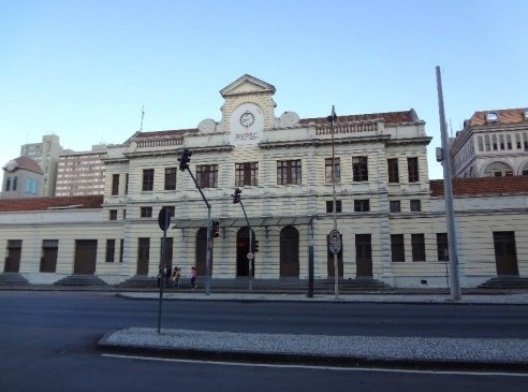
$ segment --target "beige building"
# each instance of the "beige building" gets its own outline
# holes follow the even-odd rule
[[[44,174],[39,164],[33,159],[27,156],[22,156],[8,162],[3,168],[4,174],[3,179],[2,190],[0,194],[1,198],[16,198],[37,197],[42,195],[42,189],[44,185]]]
[[[107,153],[107,146],[103,145],[97,145],[92,147],[92,151],[84,151],[80,152],[70,151],[63,151],[59,157],[56,185],[55,196],[71,196],[100,195],[104,193],[105,181],[105,169],[103,161]]]
[[[464,122],[464,129],[458,132],[452,141],[451,150],[453,157],[453,169],[455,177],[467,178],[472,177],[483,177],[521,175],[528,175],[528,108],[521,108],[517,109],[507,109],[475,112],[472,117]]]
[[[441,181],[429,181],[426,150],[431,138],[425,133],[425,124],[412,109],[396,112],[338,116],[334,128],[326,117],[302,118],[292,110],[276,115],[273,97],[276,87],[249,75],[244,75],[220,91],[224,100],[220,118],[201,120],[197,128],[154,132],[138,132],[122,145],[109,146],[103,161],[106,173],[103,199],[61,199],[61,203],[21,206],[14,202],[0,204],[0,247],[5,253],[4,271],[19,273],[31,283],[52,283],[72,274],[95,275],[110,284],[157,275],[160,264],[178,265],[185,273],[195,264],[201,277],[205,273],[208,209],[189,172],[179,170],[178,157],[185,147],[192,152],[189,168],[208,201],[212,218],[220,223],[219,236],[212,242],[212,281],[247,278],[250,270],[248,225],[240,204],[233,204],[234,189],[239,188],[254,240],[260,244],[252,263],[256,280],[304,281],[308,278],[312,261],[315,280],[323,282],[334,277],[334,254],[328,249],[327,236],[334,227],[333,178],[335,173],[336,219],[342,242],[338,255],[338,272],[343,286],[359,284],[374,287],[383,284],[394,287],[446,287],[448,258],[444,203]],[[458,243],[461,287],[474,287],[498,276],[522,277],[528,275],[527,220],[528,177],[493,179],[467,179],[455,184],[455,206],[460,239]],[[164,206],[174,211],[168,238],[168,250],[161,261],[161,239],[163,234],[158,225],[158,214]]]

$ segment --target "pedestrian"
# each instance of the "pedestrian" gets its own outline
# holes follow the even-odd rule
[[[194,291],[197,287],[196,283],[197,271],[195,266],[192,266],[191,268],[191,272],[190,276],[191,286]]]
[[[171,275],[171,268],[169,264],[165,264],[167,265],[164,265],[162,273],[163,277],[164,287],[168,287],[169,282]]]
[[[173,288],[176,289],[179,287],[180,273],[181,269],[176,266],[175,266],[171,276],[172,284],[173,284]]]

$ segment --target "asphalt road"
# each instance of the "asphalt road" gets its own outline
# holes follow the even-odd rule
[[[0,391],[143,391],[147,390],[218,391],[248,390],[255,391],[324,391],[328,390],[379,391],[517,391],[528,390],[528,375],[467,373],[407,372],[367,369],[328,369],[297,367],[277,367],[165,361],[105,356],[96,350],[95,344],[105,332],[128,327],[156,327],[157,321],[158,301],[126,300],[107,293],[55,292],[12,292],[2,291],[0,297]],[[165,301],[162,323],[164,328],[200,329],[231,332],[301,333],[335,335],[469,337],[528,338],[528,306],[454,305],[436,305],[295,303],[180,301]]]

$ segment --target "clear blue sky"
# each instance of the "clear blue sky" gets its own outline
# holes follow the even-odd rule
[[[327,116],[334,104],[338,115],[344,115],[415,109],[420,118],[426,121],[426,132],[434,138],[429,147],[429,172],[431,178],[442,178],[442,168],[434,159],[434,150],[440,143],[435,67],[441,66],[447,120],[454,132],[477,110],[528,107],[528,23],[528,1],[522,0],[374,0],[370,1],[338,0],[270,0],[264,1],[206,0],[0,0],[0,166],[19,156],[21,144],[39,142],[44,134],[57,133],[64,148],[88,151],[94,143],[122,143],[140,128],[141,108],[145,108],[143,131],[192,128],[205,118],[220,120],[221,89],[246,73],[275,85],[276,116],[288,110],[297,112],[301,118]]]

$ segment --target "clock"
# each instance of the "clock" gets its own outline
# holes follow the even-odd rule
[[[255,119],[254,115],[251,112],[247,111],[240,116],[240,120],[239,120],[241,125],[247,128],[251,126],[254,123]]]

